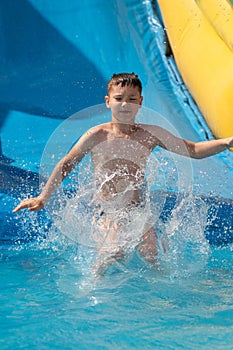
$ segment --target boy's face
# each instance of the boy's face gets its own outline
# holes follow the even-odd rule
[[[115,122],[129,124],[133,123],[138,110],[142,104],[143,97],[140,95],[139,88],[131,85],[127,85],[123,86],[120,84],[118,85],[113,85],[110,91],[108,96],[105,97],[107,107],[111,109],[112,113],[112,117]]]

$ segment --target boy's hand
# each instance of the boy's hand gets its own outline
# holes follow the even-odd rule
[[[231,148],[233,148],[233,137],[232,137],[228,139],[229,141],[228,146],[229,150]]]
[[[36,198],[31,198],[23,200],[13,211],[14,212],[18,212],[22,209],[28,208],[29,211],[33,211],[40,210],[44,207],[44,203],[41,199],[40,197],[34,197]]]

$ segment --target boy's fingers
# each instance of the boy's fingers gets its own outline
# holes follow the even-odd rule
[[[27,200],[25,200],[19,204],[13,211],[13,212],[17,212],[21,210],[21,209],[28,208],[29,208],[29,201]]]
[[[21,210],[22,209],[28,208],[29,211],[33,211],[40,210],[44,207],[44,203],[38,198],[29,198],[24,200],[17,206],[13,209],[13,212],[17,212]]]
[[[13,212],[17,212],[21,210],[22,209],[26,208],[28,206],[25,204],[19,204],[13,211]]]
[[[13,212],[17,212],[21,210],[21,206],[17,206],[17,207],[13,209]]]

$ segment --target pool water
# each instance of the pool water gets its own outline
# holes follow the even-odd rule
[[[86,264],[85,257],[74,244],[64,238],[54,234],[47,240],[22,246],[6,247],[1,250],[1,325],[0,349],[156,349],[232,349],[233,319],[232,247],[218,248],[211,248],[204,264],[194,271],[183,275],[181,266],[178,274],[175,269],[153,268],[142,261],[136,253],[126,261],[111,266],[101,280],[93,280]]]

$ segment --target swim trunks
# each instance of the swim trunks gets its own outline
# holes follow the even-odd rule
[[[103,202],[95,208],[95,212],[93,216],[92,226],[92,237],[96,242],[99,249],[111,251],[116,250],[129,251],[127,250],[133,251],[140,242],[144,232],[148,230],[152,225],[152,217],[149,204],[145,202],[135,203],[131,203],[126,207],[119,209],[115,209],[107,203],[103,206]]]

